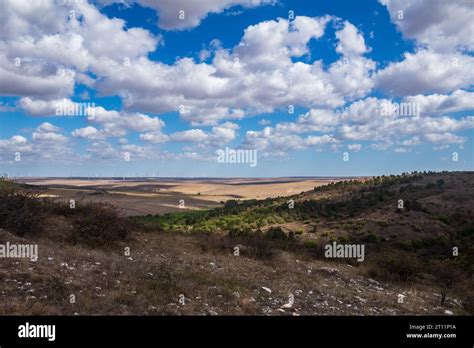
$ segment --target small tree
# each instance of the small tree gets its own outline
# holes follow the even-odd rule
[[[441,298],[440,304],[444,305],[447,295],[460,284],[463,279],[462,272],[454,265],[448,261],[435,261],[432,266],[432,273],[436,280],[438,287],[440,288]]]

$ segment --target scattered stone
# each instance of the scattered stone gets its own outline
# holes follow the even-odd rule
[[[338,269],[330,267],[323,267],[318,270],[320,271],[327,274],[331,275],[335,275],[340,273]]]
[[[363,303],[366,303],[367,301],[368,300],[358,296],[355,296],[353,297]]]
[[[243,304],[247,304],[254,303],[256,302],[255,298],[251,297],[249,298],[244,298],[242,301]]]

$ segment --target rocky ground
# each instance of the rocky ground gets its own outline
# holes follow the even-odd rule
[[[232,250],[207,250],[203,244],[207,241],[199,236],[174,235],[163,233],[135,233],[134,240],[106,251],[68,245],[52,239],[24,239],[0,229],[0,243],[38,243],[39,257],[37,263],[26,259],[0,259],[0,315],[22,314],[49,315],[127,314],[148,315],[166,314],[177,315],[420,315],[462,315],[466,313],[459,299],[449,296],[441,307],[439,290],[423,283],[390,284],[374,280],[365,275],[364,267],[317,259],[284,251],[279,252],[269,260],[258,260],[243,256],[235,256]]]

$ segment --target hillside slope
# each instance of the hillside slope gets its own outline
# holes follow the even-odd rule
[[[302,315],[340,315],[473,314],[473,207],[474,173],[416,173],[408,175],[339,183],[292,196],[258,201],[227,201],[224,207],[206,211],[176,213],[157,216],[126,218],[109,206],[79,206],[75,209],[13,189],[0,189],[0,243],[37,244],[39,251],[38,262],[14,258],[0,258],[0,314],[182,314],[217,315],[227,314]],[[324,247],[333,242],[344,245],[363,245],[366,251],[362,262],[352,258],[327,258]]]

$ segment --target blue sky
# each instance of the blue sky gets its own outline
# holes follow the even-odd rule
[[[239,176],[259,177],[292,176],[346,176],[390,174],[416,170],[473,170],[474,50],[474,8],[466,2],[368,0],[358,1],[249,0],[157,1],[142,0],[54,1],[35,1],[5,0],[0,14],[0,172],[15,176],[182,176],[186,177]],[[217,162],[216,151],[226,148],[256,152],[259,164]],[[70,116],[57,115],[57,111],[75,109]]]

